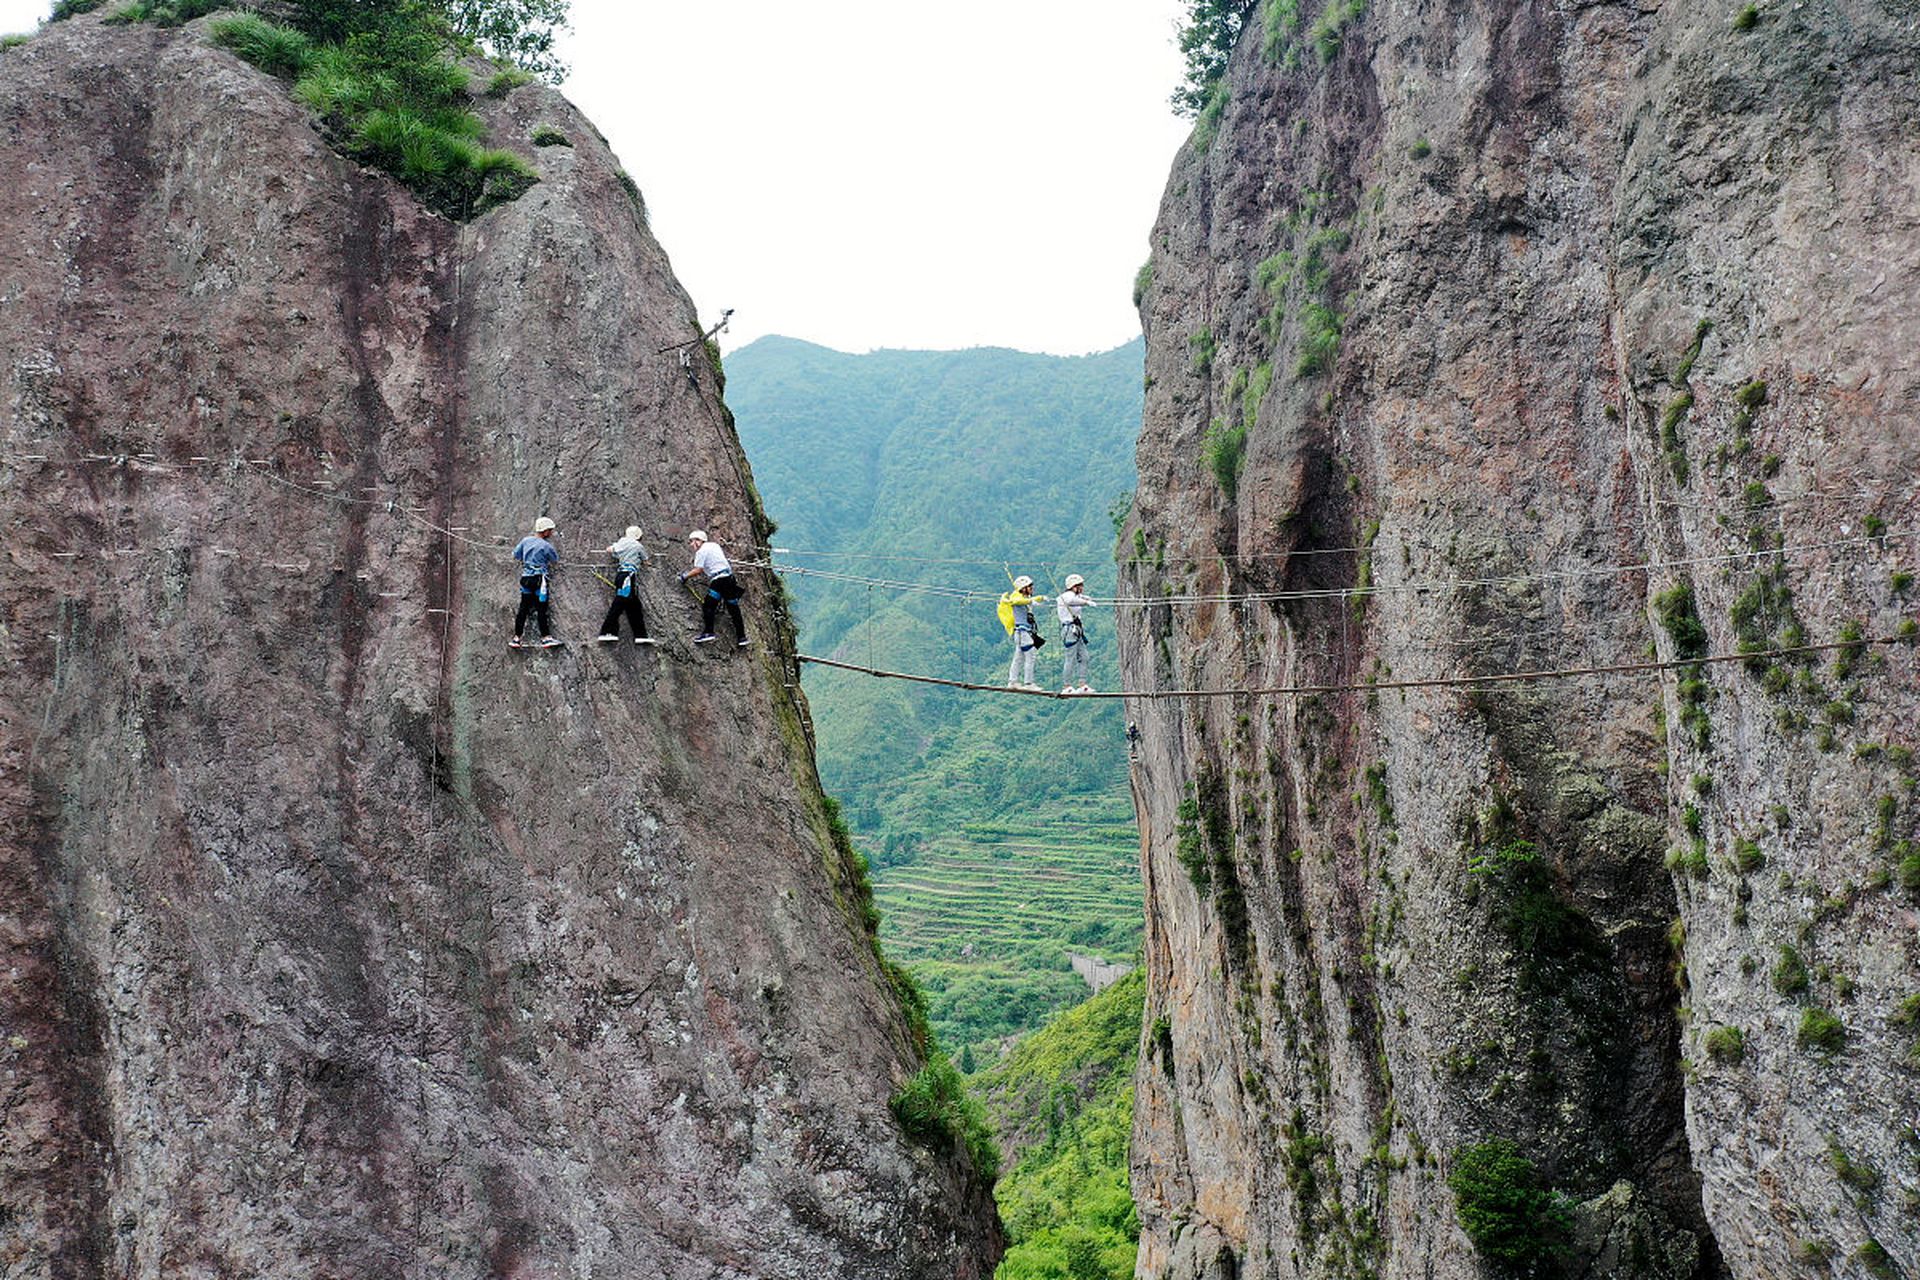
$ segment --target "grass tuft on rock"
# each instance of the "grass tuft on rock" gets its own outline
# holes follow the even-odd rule
[[[980,1102],[968,1093],[961,1076],[944,1054],[937,1054],[890,1099],[890,1108],[904,1130],[912,1139],[943,1153],[964,1146],[980,1176],[990,1183],[997,1177],[1000,1156]]]
[[[1796,1036],[1796,1042],[1801,1048],[1829,1056],[1836,1054],[1844,1048],[1847,1038],[1846,1028],[1839,1018],[1826,1009],[1816,1006],[1805,1009]]]
[[[208,30],[213,42],[272,75],[288,78],[298,77],[306,70],[314,55],[313,43],[300,31],[267,20],[251,13],[242,13],[214,22]]]
[[[393,175],[437,212],[463,221],[516,198],[539,180],[529,163],[510,151],[483,147],[484,126],[468,109],[470,77],[450,60],[451,34],[422,21],[414,10],[400,10],[380,23],[334,42],[317,42],[305,32],[249,13],[221,19],[210,26],[212,41],[273,75],[296,80],[294,95],[320,117],[323,130],[344,153]],[[489,91],[503,80],[526,74],[518,71],[496,74]]]

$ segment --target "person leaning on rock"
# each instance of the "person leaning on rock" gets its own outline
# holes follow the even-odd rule
[[[687,535],[694,557],[693,567],[678,576],[683,585],[696,575],[704,578],[707,590],[702,601],[702,631],[694,640],[695,644],[711,643],[717,639],[715,631],[717,605],[724,603],[736,631],[738,648],[748,644],[742,612],[738,602],[744,594],[744,588],[738,583],[729,560],[718,545],[709,541],[704,531],[696,530]]]
[[[637,574],[648,555],[641,541],[641,529],[637,526],[628,526],[623,537],[605,549],[617,562],[615,590],[598,639],[599,643],[618,643],[618,630],[621,617],[626,616],[634,634],[635,645],[650,645],[658,643],[647,634],[643,610],[638,591]]]
[[[520,600],[509,647],[522,648],[522,634],[530,614],[534,617],[541,635],[540,648],[557,647],[562,643],[551,634],[549,615],[549,576],[558,567],[559,555],[552,542],[557,527],[552,519],[544,516],[536,520],[533,533],[522,539],[511,554],[520,565]]]

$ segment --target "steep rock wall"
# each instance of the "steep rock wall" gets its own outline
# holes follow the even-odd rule
[[[1176,161],[1156,229],[1144,303],[1149,384],[1122,590],[1169,601],[1123,618],[1127,686],[1160,689],[1333,685],[1599,666],[1902,633],[1913,619],[1920,387],[1912,355],[1920,298],[1918,16],[1910,4],[1584,5],[1388,1],[1372,6],[1256,4],[1217,103]],[[1384,689],[1136,703],[1150,978],[1133,1158],[1144,1277],[1459,1276],[1482,1269],[1447,1181],[1469,1148],[1505,1137],[1573,1202],[1565,1270],[1572,1275],[1883,1274],[1920,1267],[1915,1120],[1916,661],[1909,644],[1646,675],[1587,675],[1495,689]]]
[[[0,60],[0,350],[4,350],[5,683],[0,708],[0,1276],[983,1276],[998,1234],[989,1197],[964,1162],[907,1141],[886,1102],[919,1060],[866,935],[850,853],[835,845],[818,789],[786,623],[766,579],[748,570],[751,649],[690,646],[698,611],[672,584],[680,533],[702,524],[742,559],[764,558],[764,521],[705,355],[694,387],[663,348],[698,333],[695,315],[604,142],[557,94],[535,86],[477,104],[493,139],[533,158],[543,180],[519,201],[457,226],[330,150],[283,86],[206,43],[202,22],[173,32],[81,19],[54,26]],[[659,554],[642,592],[662,646],[513,654],[503,647],[517,591],[505,544],[543,511],[562,522],[559,632],[587,641],[607,592],[583,567],[630,521],[646,527]],[[573,146],[527,147],[540,124],[562,129]]]

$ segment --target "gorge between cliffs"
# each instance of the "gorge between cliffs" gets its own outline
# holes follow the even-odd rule
[[[1518,0],[1200,0],[1227,38],[1167,184],[1135,291],[1146,345],[1135,493],[1116,513],[1116,627],[1146,923],[1130,1164],[1141,1280],[1776,1280],[1920,1277],[1920,214],[1920,10],[1912,1],[1529,3]],[[83,7],[0,54],[0,508],[8,522],[0,738],[0,1277],[987,1278],[1006,1245],[991,1175],[915,986],[881,948],[867,865],[820,783],[795,621],[711,336],[651,232],[642,195],[593,125],[555,90],[471,60],[472,185],[455,191],[381,171],[270,55],[215,36],[217,13],[169,25]],[[646,614],[666,644],[511,653],[512,541],[549,511],[575,564],[632,522],[660,549],[703,527],[741,564],[749,646],[695,645],[697,599],[649,581]],[[561,631],[586,636],[605,598],[583,575],[556,588]]]

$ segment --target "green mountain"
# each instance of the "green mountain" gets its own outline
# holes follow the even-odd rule
[[[807,653],[884,669],[1002,684],[1012,648],[994,610],[1011,574],[1029,573],[1049,596],[1071,571],[1084,574],[1095,597],[1114,591],[1113,508],[1130,494],[1142,392],[1141,342],[1089,357],[1056,357],[989,348],[949,352],[883,351],[853,356],[788,338],[766,337],[727,357],[728,396],[767,511],[781,526],[775,540]],[[1067,964],[1067,950],[1125,959],[1139,947],[1141,906],[1122,714],[1118,702],[1063,702],[972,693],[808,666],[804,678],[816,725],[822,772],[863,849],[873,858],[888,950],[910,964],[926,989],[936,1030],[953,1050],[982,1052],[1086,994]],[[1118,686],[1111,611],[1088,610],[1095,687]],[[1060,649],[1050,607],[1038,678],[1058,688]]]
[[[1138,1057],[1144,994],[1144,971],[1139,970],[1024,1038],[1001,1063],[969,1080],[971,1088],[983,1101],[1005,1157],[995,1194],[1008,1235],[1008,1250],[996,1273],[997,1280],[1050,1280],[1085,1277],[1100,1280],[1128,1280],[1133,1277],[1139,1225],[1128,1183],[1128,1147],[1132,1123],[1133,1069]]]

